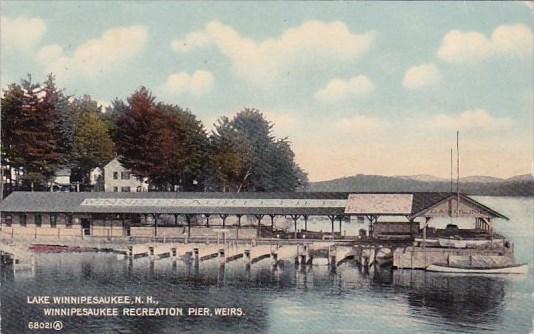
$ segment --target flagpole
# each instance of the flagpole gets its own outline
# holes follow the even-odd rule
[[[456,138],[457,160],[457,180],[456,184],[457,196],[457,217],[459,216],[459,212],[460,194],[459,186],[460,172],[460,161],[459,142],[459,131],[457,131],[456,136],[457,134]]]

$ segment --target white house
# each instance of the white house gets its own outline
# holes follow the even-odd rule
[[[148,183],[146,178],[142,180],[132,175],[130,170],[123,167],[116,157],[115,159],[111,160],[108,164],[104,166],[104,192],[139,192],[148,191]]]
[[[55,174],[54,180],[53,181],[53,185],[66,187],[71,185],[70,179],[71,175],[71,169],[67,168],[63,168],[65,169],[58,170]]]

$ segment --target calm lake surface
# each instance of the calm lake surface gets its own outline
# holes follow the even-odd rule
[[[217,260],[210,260],[197,267],[178,261],[174,267],[170,259],[159,260],[152,265],[145,259],[136,260],[131,267],[127,261],[118,259],[116,255],[104,253],[38,254],[36,274],[15,276],[3,273],[1,283],[1,333],[290,333],[532,333],[534,310],[534,281],[532,272],[527,276],[459,276],[419,271],[383,270],[363,272],[353,262],[343,263],[334,273],[322,266],[313,266],[303,270],[287,263],[276,270],[266,261],[255,264],[248,271],[242,262],[236,261],[227,264],[224,270],[220,269]],[[44,317],[43,305],[27,304],[27,296],[59,296],[68,295],[103,296],[116,295],[153,296],[160,302],[158,307],[195,307],[241,307],[245,314],[240,317],[119,317],[115,318],[97,317]],[[529,262],[530,269],[534,271],[534,198],[475,197],[481,202],[510,217],[510,221],[497,223],[497,230],[514,241],[517,262]],[[27,329],[29,321],[62,321],[64,328],[60,331]]]

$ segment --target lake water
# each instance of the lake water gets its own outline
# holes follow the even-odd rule
[[[230,262],[222,271],[215,259],[196,267],[179,261],[174,266],[169,258],[153,262],[143,259],[137,260],[130,266],[127,261],[118,259],[116,255],[104,253],[70,254],[38,254],[35,276],[13,276],[4,272],[1,283],[1,333],[282,333],[532,333],[534,309],[534,283],[533,274],[526,276],[459,276],[419,271],[381,270],[365,272],[349,261],[331,272],[325,267],[315,266],[303,270],[287,264],[274,270],[267,260],[254,264],[249,271],[240,261]],[[212,309],[220,307],[240,307],[245,315],[232,317],[210,316],[157,317],[44,317],[43,312],[44,305],[27,304],[27,296],[56,295],[94,296],[118,295],[141,296],[154,296],[159,302],[158,307],[206,307]],[[514,241],[517,262],[529,262],[530,269],[534,268],[534,198],[512,198],[476,197],[483,203],[510,217],[510,221],[497,223],[497,230]],[[29,320],[45,322],[59,320],[64,325],[61,331],[28,329]]]

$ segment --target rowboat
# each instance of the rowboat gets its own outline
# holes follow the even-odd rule
[[[503,266],[495,267],[474,267],[454,266],[443,264],[432,264],[425,269],[428,271],[435,272],[458,273],[471,274],[469,273],[478,274],[528,274],[528,264],[519,264]]]

